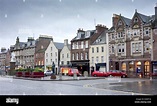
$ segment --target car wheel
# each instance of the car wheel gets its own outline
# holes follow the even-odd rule
[[[114,77],[111,75],[109,75],[109,77]]]
[[[125,78],[127,76],[123,75],[122,74],[122,78]]]
[[[94,77],[96,77],[98,76],[94,74]]]

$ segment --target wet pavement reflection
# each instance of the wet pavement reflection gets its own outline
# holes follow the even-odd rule
[[[157,95],[157,79],[155,80],[146,81],[130,82],[124,82],[114,83],[104,84],[94,85],[96,88],[107,89],[121,91],[128,92],[139,93],[151,95]]]

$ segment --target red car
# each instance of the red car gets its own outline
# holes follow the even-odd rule
[[[97,77],[107,77],[108,75],[108,73],[107,72],[99,71],[94,71],[93,73],[92,71],[92,76]]]
[[[123,78],[126,78],[127,76],[128,75],[124,72],[119,70],[111,70],[108,72],[108,76],[119,76]]]
[[[77,75],[77,76],[81,76],[81,74],[80,74],[78,69],[72,68],[70,68],[68,72],[69,77],[70,76],[73,76],[75,72]]]
[[[157,70],[155,70],[157,69],[153,70],[152,76],[157,76]]]

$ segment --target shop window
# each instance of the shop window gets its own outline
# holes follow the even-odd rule
[[[125,71],[126,71],[126,63],[124,61],[122,64],[122,70]]]
[[[129,71],[133,71],[134,67],[134,62],[132,61],[130,62],[129,63]]]

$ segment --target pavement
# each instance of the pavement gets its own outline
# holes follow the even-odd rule
[[[23,77],[19,77],[6,75],[1,77],[11,77],[15,79],[21,79],[28,80],[43,81],[72,81],[83,80],[87,80],[100,79],[104,79],[107,77],[99,77],[85,76],[73,76],[61,75],[63,76],[59,75],[56,75],[56,79],[51,79],[51,76],[46,76],[41,78],[37,78]]]

